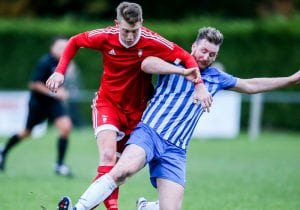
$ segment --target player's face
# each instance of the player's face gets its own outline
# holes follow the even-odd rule
[[[59,59],[61,56],[65,47],[67,44],[67,40],[65,39],[58,39],[58,41],[57,39],[53,45],[52,44],[51,50],[51,54],[57,59]]]
[[[192,53],[191,53],[194,57],[200,69],[204,69],[210,65],[214,62],[218,54],[220,46],[209,42],[208,40],[204,39],[202,41],[201,39],[198,43],[194,43],[192,47]]]
[[[121,20],[123,21],[120,21],[116,22],[120,30],[120,38],[122,42],[128,46],[130,46],[134,44],[139,39],[140,35],[140,29],[142,25],[142,23],[140,22],[136,22],[138,23],[132,24],[133,25],[126,23],[128,22]]]

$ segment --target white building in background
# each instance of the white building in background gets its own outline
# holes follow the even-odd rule
[[[24,129],[26,122],[28,111],[29,91],[0,91],[0,136],[9,136],[14,134]],[[46,122],[39,125],[35,126],[32,132],[32,137],[38,137],[42,136],[45,132],[47,128],[47,122]]]
[[[204,113],[199,122],[195,130],[193,137],[198,138],[234,138],[239,134],[240,128],[240,122],[241,98],[240,94],[228,91],[224,91],[218,93],[214,98],[213,104],[210,113]],[[0,91],[0,136],[9,136],[22,130],[25,126],[28,110],[29,91]],[[34,137],[38,137],[44,134],[47,128],[47,123],[42,123],[34,128],[33,133],[32,133]]]
[[[213,103],[211,109],[209,113],[204,113],[200,119],[198,123],[194,132],[193,137],[202,139],[205,138],[234,138],[239,134],[240,130],[241,101],[242,99],[241,94],[235,92],[227,91],[221,91],[215,95],[213,99]]]
[[[236,137],[240,132],[241,106],[242,99],[245,101],[250,102],[249,125],[248,132],[250,139],[255,139],[260,135],[261,129],[261,121],[263,114],[263,105],[268,102],[277,103],[283,103],[300,104],[299,92],[286,92],[275,91],[268,93],[250,95],[242,98],[242,94],[229,91],[222,91],[217,93],[213,100],[213,102],[210,113],[204,113],[200,119],[194,131],[193,138],[203,139],[218,138],[230,139]],[[28,109],[29,91],[0,91],[0,136],[9,136],[23,129],[25,125]],[[79,99],[78,100],[79,103],[86,102],[90,102],[94,94],[94,91],[85,90],[81,90]],[[38,137],[43,135],[47,128],[47,121],[35,127],[33,131],[33,137]]]

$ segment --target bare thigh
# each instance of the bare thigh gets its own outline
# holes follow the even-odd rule
[[[111,170],[110,174],[117,183],[119,185],[125,182],[126,178],[127,178],[133,175],[143,168],[145,165],[146,158],[146,154],[143,148],[134,144],[131,144],[126,147],[117,163],[113,169]]]

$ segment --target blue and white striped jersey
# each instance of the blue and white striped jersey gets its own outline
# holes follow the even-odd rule
[[[159,75],[155,91],[154,97],[153,97],[144,113],[141,122],[154,129],[162,138],[183,149],[186,149],[191,138],[193,132],[201,115],[203,114],[203,110],[201,106],[193,103],[194,85],[193,83],[188,81],[182,76],[173,74],[169,75]],[[235,86],[237,78],[213,67],[210,67],[201,72],[203,81],[209,92],[214,96],[218,91],[230,88]]]

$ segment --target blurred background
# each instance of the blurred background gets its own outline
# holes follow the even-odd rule
[[[287,16],[293,15],[299,7],[299,0],[246,0],[242,1],[234,0],[217,0],[213,2],[206,0],[197,1],[191,0],[187,2],[180,0],[175,0],[171,3],[166,0],[156,0],[148,1],[144,0],[142,1],[132,1],[142,5],[145,19],[164,19],[169,20],[180,19],[191,16],[207,15],[227,17],[244,18],[250,18],[258,16],[266,16],[274,14],[279,14]],[[109,20],[115,16],[115,7],[122,1],[110,0],[92,0],[88,1],[80,0],[59,0],[45,1],[23,0],[1,0],[1,15],[8,17],[30,17],[35,18],[46,17],[63,18],[68,17],[76,19],[95,20],[107,19]]]
[[[205,0],[190,1],[176,0],[171,1],[164,0],[134,1],[142,5],[144,14],[144,25],[159,33],[170,40],[176,42],[188,51],[197,34],[198,29],[203,26],[214,26],[223,32],[225,39],[220,51],[218,61],[224,68],[228,72],[239,77],[286,76],[296,71],[300,66],[299,52],[300,46],[300,0],[217,0],[213,1]],[[45,1],[23,0],[0,0],[0,61],[1,65],[0,92],[21,91],[26,91],[28,82],[37,61],[42,54],[48,51],[51,38],[56,35],[64,35],[69,37],[80,32],[113,25],[115,17],[115,8],[122,1],[108,0],[57,0]],[[251,123],[255,122],[257,133],[261,130],[277,130],[300,131],[300,113],[299,109],[300,97],[300,86],[294,86],[270,93],[261,95],[257,105],[256,117],[253,122],[253,112],[254,100],[251,96],[242,95],[239,109],[238,122],[239,129],[244,130],[250,129]],[[94,92],[98,89],[102,70],[101,57],[99,53],[89,50],[81,49],[74,59],[79,67],[77,87],[72,87],[77,90],[76,96],[72,98],[72,102],[79,107],[76,126],[91,126],[91,112],[90,107]],[[0,97],[0,109],[8,109],[12,107]]]

